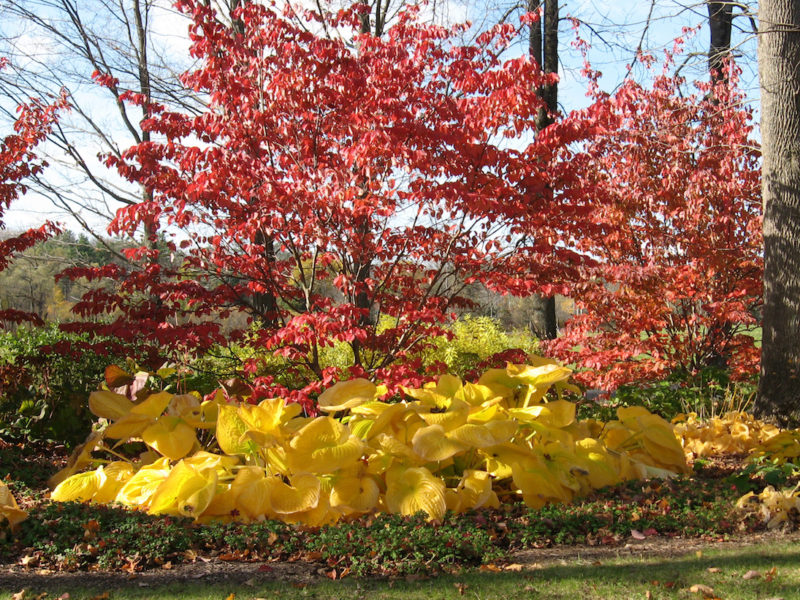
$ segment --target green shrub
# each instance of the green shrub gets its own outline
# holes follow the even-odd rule
[[[112,363],[124,363],[124,357],[100,355],[81,346],[88,341],[87,335],[61,332],[54,323],[43,327],[23,328],[8,332],[0,332],[0,436],[9,441],[57,441],[70,446],[83,441],[89,432],[94,418],[89,412],[86,401],[88,395],[102,381],[105,368]]]

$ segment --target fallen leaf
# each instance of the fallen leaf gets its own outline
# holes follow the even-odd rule
[[[251,587],[254,587],[257,583],[257,582],[256,578],[251,578],[243,582],[243,586],[244,585]]]
[[[235,600],[235,595],[236,594],[232,593],[227,596],[225,600]]]
[[[101,594],[96,596],[92,596],[91,600],[108,600],[110,596],[108,591],[106,591]]]
[[[706,585],[700,584],[695,584],[690,587],[689,592],[701,594],[706,598],[714,598],[714,589]]]
[[[482,571],[493,572],[499,572],[503,569],[493,564],[489,563],[490,564],[485,564],[480,566],[480,570]]]
[[[697,558],[701,558],[703,556],[703,552],[700,550],[699,550],[695,552],[695,554]]]
[[[774,565],[764,576],[765,581],[770,583],[777,573],[777,569]]]
[[[743,575],[743,579],[749,580],[752,579],[756,578],[761,577],[761,572],[756,570],[749,570]]]
[[[293,582],[289,584],[291,585],[291,586],[297,589],[304,589],[309,585],[305,583]]]
[[[639,531],[635,529],[631,529],[630,532],[632,537],[637,540],[642,540],[646,539],[646,535]]]
[[[646,600],[652,600],[652,594],[648,589],[645,594],[645,596]]]
[[[278,539],[278,535],[274,532],[270,532],[269,537],[268,535],[267,542],[269,546],[273,545]]]
[[[464,595],[466,590],[469,586],[465,584],[456,582],[454,585],[458,591],[459,595],[463,596]]]
[[[32,555],[25,555],[20,559],[20,563],[23,567],[28,568],[37,564],[39,559],[38,556]]]
[[[162,565],[161,566],[162,569],[167,570],[171,570],[173,567],[173,563],[172,565],[171,561],[168,561]]]
[[[268,572],[272,571],[272,567],[267,564],[263,564],[258,567],[258,571],[261,572]]]
[[[524,565],[516,563],[512,563],[504,566],[504,570],[514,572],[518,572],[522,570]]]
[[[721,569],[716,567],[710,567],[706,570],[710,573],[717,573],[721,572]]]
[[[16,593],[11,596],[11,600],[25,600],[25,598],[27,594],[27,589],[22,589],[22,590]]]

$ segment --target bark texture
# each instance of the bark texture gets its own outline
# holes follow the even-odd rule
[[[764,215],[764,302],[761,374],[756,409],[757,415],[770,418],[785,426],[797,426],[800,422],[800,3],[795,0],[761,0],[759,11],[759,40],[758,57],[761,92],[763,169],[762,184]]]

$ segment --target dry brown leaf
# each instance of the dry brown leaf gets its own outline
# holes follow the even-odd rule
[[[523,568],[523,564],[513,563],[504,566],[504,570],[508,571],[517,572],[521,571]]]
[[[27,589],[22,589],[22,590],[16,593],[11,596],[11,600],[25,600],[25,598],[27,594]]]
[[[770,582],[774,578],[777,573],[777,569],[774,565],[764,576],[764,578],[766,582]]]
[[[710,573],[717,573],[721,572],[721,569],[716,567],[710,567],[706,570]]]
[[[637,540],[645,540],[647,536],[643,533],[635,529],[631,529],[630,532],[632,537]]]
[[[756,570],[749,570],[743,575],[743,579],[749,580],[752,579],[756,578],[761,577],[761,572]]]
[[[689,589],[690,592],[700,594],[706,598],[711,598],[715,597],[714,590],[709,586],[702,584],[694,584]]]
[[[459,595],[463,596],[464,595],[466,590],[469,586],[463,583],[458,583],[457,581],[454,585],[458,591]]]

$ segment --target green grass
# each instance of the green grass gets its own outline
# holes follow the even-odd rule
[[[691,586],[699,584],[711,587],[716,597],[732,600],[779,598],[787,600],[800,597],[800,544],[796,541],[779,541],[735,548],[717,549],[710,548],[676,557],[629,557],[597,560],[576,558],[542,566],[533,563],[524,565],[520,571],[498,573],[484,570],[472,570],[429,578],[367,579],[348,578],[340,581],[323,581],[307,585],[285,581],[267,581],[268,575],[256,576],[246,584],[176,582],[160,586],[140,586],[141,580],[120,575],[117,583],[100,586],[74,579],[69,583],[59,583],[57,575],[21,579],[18,589],[0,591],[0,600],[7,600],[25,586],[29,589],[27,600],[45,591],[51,599],[68,592],[71,600],[96,598],[108,591],[108,600],[161,599],[227,599],[232,593],[237,600],[264,598],[299,599],[336,599],[340,598],[389,600],[415,598],[430,600],[465,598],[507,600],[530,598],[566,599],[646,598],[649,591],[653,599],[682,598],[703,598],[702,594],[690,591]],[[758,571],[760,575],[747,579],[743,577],[749,571]]]

